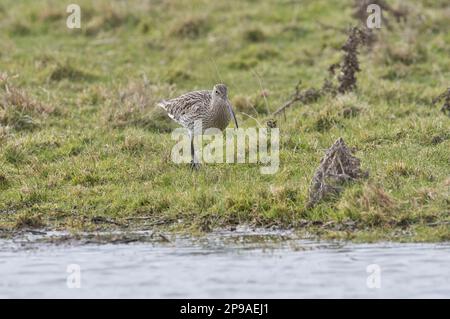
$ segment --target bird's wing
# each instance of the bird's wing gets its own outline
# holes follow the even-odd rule
[[[211,91],[194,91],[182,95],[176,98],[169,100],[161,101],[158,105],[166,110],[169,116],[174,120],[180,124],[186,127],[190,127],[196,119],[202,119],[202,115],[206,113],[209,107],[211,100]]]

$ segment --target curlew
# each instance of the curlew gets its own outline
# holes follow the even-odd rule
[[[188,129],[191,143],[191,156],[192,160],[191,164],[192,168],[199,169],[199,164],[195,157],[194,140],[194,132],[197,132],[196,127],[200,122],[203,133],[206,129],[212,128],[216,128],[222,131],[227,127],[231,118],[233,118],[236,128],[238,128],[238,124],[230,102],[227,95],[227,87],[223,84],[216,84],[212,91],[208,90],[194,91],[186,93],[176,98],[159,102],[158,105],[163,108],[174,121]]]

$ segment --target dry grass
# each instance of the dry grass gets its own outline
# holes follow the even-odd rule
[[[368,172],[361,170],[359,159],[352,155],[350,150],[347,146],[342,138],[339,138],[326,152],[320,163],[313,177],[309,191],[309,199],[307,204],[307,208],[312,208],[321,201],[325,200],[329,197],[337,196],[342,190],[344,185],[349,182],[353,182],[357,180],[368,176]]]
[[[356,73],[361,71],[358,58],[359,50],[360,46],[364,45],[367,41],[368,36],[364,29],[360,29],[355,27],[349,31],[347,41],[342,47],[343,53],[344,51],[342,62],[340,65],[341,74],[338,76],[339,84],[337,91],[341,93],[346,93],[352,91],[356,89],[357,85]]]
[[[37,124],[34,117],[41,116],[45,116],[54,112],[55,111],[54,107],[42,103],[31,97],[23,90],[11,84],[7,74],[0,74],[0,124],[11,127],[17,130],[34,128]]]
[[[375,184],[371,182],[366,182],[363,187],[345,198],[339,202],[338,207],[340,209],[357,212],[356,217],[354,217],[368,227],[378,227],[387,226],[396,223],[397,218],[400,211],[400,206],[397,200],[392,196],[386,192],[384,188],[380,185]]]
[[[106,102],[108,107],[104,109],[104,117],[107,123],[113,127],[120,127],[135,126],[157,131],[161,131],[166,132],[173,128],[172,122],[161,108],[157,107],[157,103],[162,99],[173,95],[173,87],[150,84],[147,80],[143,79],[142,81],[130,81],[126,86],[118,88],[118,94],[112,93]]]
[[[256,94],[248,96],[242,95],[237,95],[232,98],[232,104],[235,108],[237,112],[241,112],[255,115],[262,114],[267,114],[267,107],[265,103],[265,96],[267,99],[267,92],[261,92]]]
[[[414,176],[418,174],[418,172],[414,169],[410,167],[403,161],[400,161],[392,163],[387,167],[386,171],[386,175],[389,176],[397,176],[405,177]]]
[[[393,64],[398,63],[408,66],[418,63],[424,63],[427,59],[427,52],[423,45],[415,40],[418,37],[414,36],[411,36],[409,41],[407,40],[399,44],[395,44],[383,43],[377,44],[377,54],[381,59],[384,64],[389,65]]]
[[[103,2],[98,5],[87,12],[88,18],[87,16],[88,21],[85,29],[84,30],[85,34],[89,36],[94,36],[100,33],[104,32],[113,31],[123,26],[128,25],[133,26],[133,27],[138,25],[140,21],[139,17],[134,14],[128,10],[126,3],[114,5],[107,2]]]
[[[44,223],[41,215],[36,215],[32,214],[22,213],[23,214],[19,214],[16,218],[14,227],[16,230],[32,228],[42,228],[44,225]]]

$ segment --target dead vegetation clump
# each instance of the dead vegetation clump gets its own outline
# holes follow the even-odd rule
[[[357,85],[356,73],[361,71],[359,66],[358,53],[359,55],[358,49],[360,46],[366,44],[368,39],[367,34],[365,31],[357,27],[354,27],[350,29],[346,43],[342,47],[343,52],[344,50],[343,60],[339,67],[340,67],[341,72],[338,77],[339,83],[338,92],[342,94],[352,91],[356,89]]]
[[[360,160],[352,155],[342,138],[339,138],[326,152],[322,160],[313,177],[309,191],[309,199],[307,205],[308,208],[312,208],[318,203],[331,195],[337,195],[342,191],[343,185],[346,182],[369,176],[367,172],[362,171],[360,167]]]
[[[106,115],[106,122],[116,128],[121,128],[131,126],[140,127],[157,131],[169,132],[173,128],[172,123],[168,118],[164,111],[158,107],[156,105],[163,95],[170,96],[174,86],[162,86],[151,84],[145,77],[143,81],[131,81],[125,87],[119,88],[119,92],[108,98],[109,106],[105,109]]]
[[[441,111],[445,114],[449,115],[450,117],[450,86],[446,91],[441,94],[434,99],[433,98],[432,104],[434,105],[439,102],[442,101],[444,102],[443,106],[441,107]]]
[[[342,62],[332,64],[328,69],[328,76],[325,80],[321,90],[324,93],[335,95],[339,93],[344,94],[353,91],[357,88],[357,82],[356,73],[361,71],[359,64],[358,56],[360,47],[368,44],[371,35],[368,33],[366,28],[353,27],[348,30],[348,37],[345,43],[341,48],[343,52]],[[338,85],[334,84],[337,77]]]
[[[7,74],[0,74],[0,126],[10,127],[16,130],[29,129],[33,128],[38,125],[34,117],[39,116],[45,116],[54,112],[54,108],[38,101],[31,97],[22,89],[16,87],[10,83],[9,78]]]

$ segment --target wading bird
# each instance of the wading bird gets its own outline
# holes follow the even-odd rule
[[[236,128],[238,128],[238,124],[230,102],[227,95],[227,87],[223,84],[216,84],[212,91],[207,90],[195,91],[186,93],[176,98],[159,102],[158,105],[167,111],[168,115],[175,121],[187,129],[189,132],[191,144],[191,166],[194,170],[199,168],[199,164],[195,157],[194,140],[194,133],[198,135],[196,125],[201,124],[201,128],[202,134],[206,129],[213,128],[223,130],[227,127],[231,118],[233,118]]]

